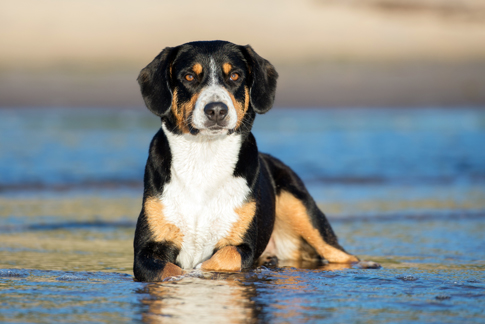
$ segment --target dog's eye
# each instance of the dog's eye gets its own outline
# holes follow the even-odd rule
[[[187,74],[186,76],[185,74],[185,79],[188,81],[193,81],[195,79],[193,75],[191,74]]]
[[[239,79],[239,74],[237,73],[232,73],[230,76],[230,80],[235,81]]]

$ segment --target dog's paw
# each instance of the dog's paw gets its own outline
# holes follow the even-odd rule
[[[194,269],[199,270],[201,269],[202,265],[202,263],[200,263],[196,265]]]
[[[363,269],[379,269],[383,267],[378,263],[373,261],[366,261],[362,260],[354,264],[353,265],[354,268]]]

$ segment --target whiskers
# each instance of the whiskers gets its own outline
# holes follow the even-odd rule
[[[250,132],[252,127],[252,122],[248,121],[249,120],[242,119],[239,126],[238,127],[237,126],[235,130],[239,129],[243,132]]]

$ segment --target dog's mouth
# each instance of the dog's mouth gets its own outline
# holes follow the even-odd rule
[[[198,128],[201,134],[208,135],[220,135],[231,134],[232,132],[228,122],[227,119],[223,118],[218,120],[211,120],[211,118],[207,118],[203,123],[203,126]]]
[[[206,135],[228,135],[232,134],[234,130],[223,126],[219,125],[216,124],[200,130],[200,133]]]
[[[207,120],[200,126],[196,126],[193,116],[193,112],[191,112],[188,117],[186,124],[190,134],[195,135],[201,134],[202,135],[228,135],[232,134],[235,130],[226,126],[228,126],[227,120],[213,121]]]
[[[230,135],[234,133],[236,129],[232,128],[228,128],[228,127],[224,125],[224,126],[218,124],[214,124],[206,127],[198,128],[193,125],[194,124],[189,122],[188,127],[190,134],[195,135],[201,134],[202,135],[216,136],[221,135]]]

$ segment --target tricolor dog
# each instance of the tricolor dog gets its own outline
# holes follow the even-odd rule
[[[224,41],[202,41],[166,48],[140,72],[138,79],[144,101],[149,110],[161,118],[161,128],[151,142],[145,171],[143,205],[137,223],[134,244],[134,275],[138,281],[160,281],[168,277],[179,275],[190,268],[211,271],[237,271],[248,269],[267,257],[275,257],[281,260],[325,260],[331,263],[350,263],[359,262],[358,258],[346,252],[339,244],[331,226],[310,195],[301,180],[290,168],[272,156],[259,152],[251,128],[256,115],[266,113],[273,105],[278,74],[272,64],[260,56],[249,46],[240,46]]]

